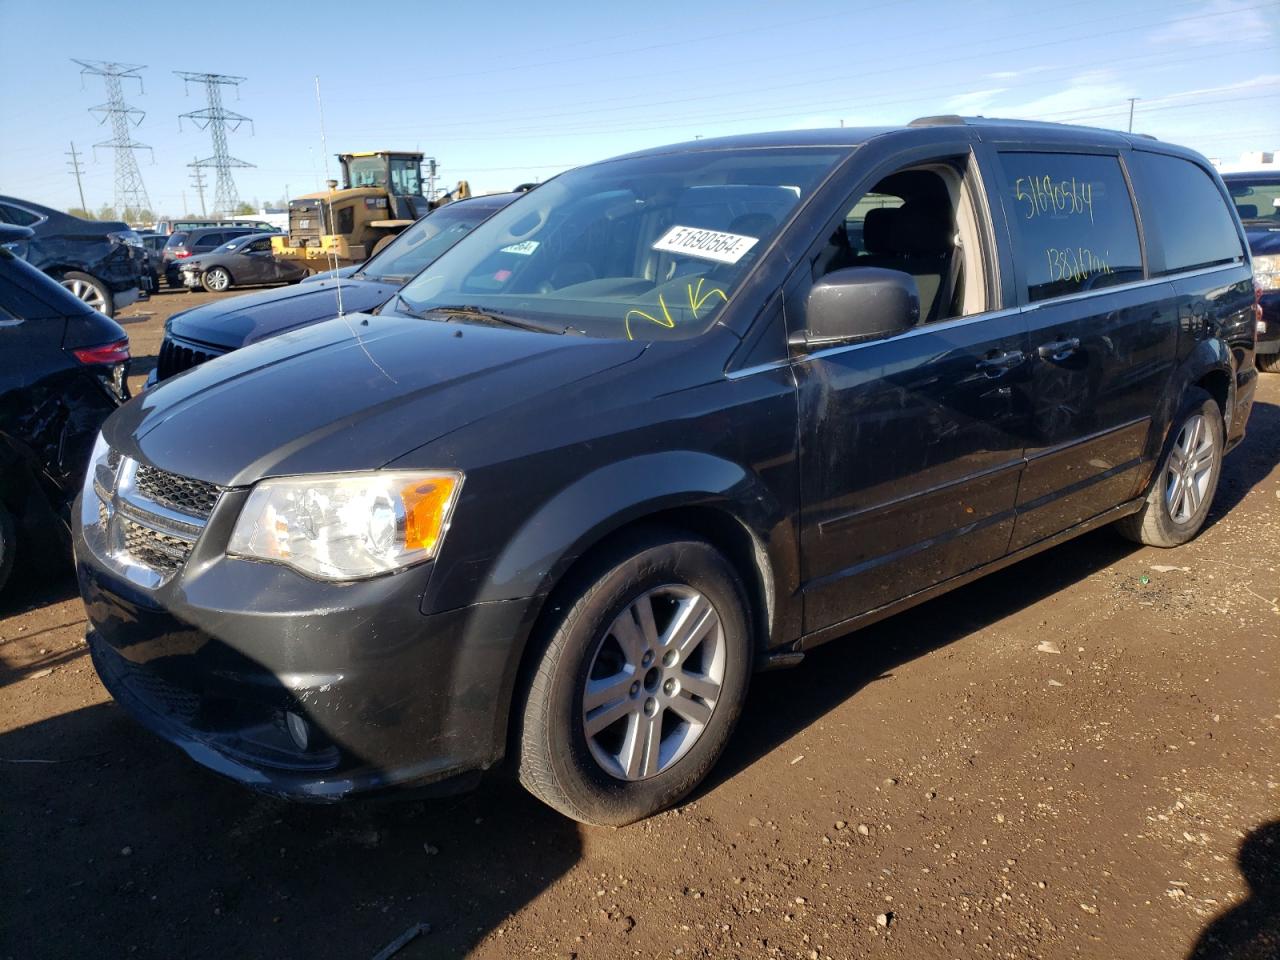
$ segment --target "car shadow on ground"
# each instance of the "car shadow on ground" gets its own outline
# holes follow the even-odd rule
[[[1250,413],[1245,440],[1237,449],[1227,456],[1217,492],[1204,529],[1209,529],[1237,505],[1259,483],[1266,478],[1280,459],[1280,405],[1264,402],[1255,402]]]
[[[1219,915],[1205,928],[1188,956],[1188,960],[1270,960],[1280,956],[1280,821],[1272,821],[1249,833],[1242,842],[1237,861],[1238,867],[1249,889],[1249,895],[1245,901]]]
[[[360,800],[337,805],[302,805],[266,798],[208,773],[143,730],[112,702],[67,713],[0,736],[0,809],[5,810],[0,877],[6,892],[6,942],[34,956],[75,959],[99,954],[104,943],[122,957],[288,957],[335,958],[371,957],[417,922],[432,928],[405,956],[460,956],[570,869],[582,855],[578,827],[509,783],[498,782],[475,794],[439,800]]]

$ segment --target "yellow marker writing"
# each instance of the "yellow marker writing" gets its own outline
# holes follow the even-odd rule
[[[698,310],[712,297],[718,295],[723,302],[727,302],[727,296],[724,291],[718,288],[710,290],[703,296],[701,292],[705,278],[699,278],[696,290],[691,283],[687,285],[690,307],[695,319],[698,319]]]
[[[630,327],[630,322],[633,315],[647,320],[665,328],[671,329],[675,327],[675,320],[672,318],[662,295],[660,294],[658,299],[663,313],[663,320],[643,311],[636,309],[629,311],[623,318],[628,340],[635,340]]]

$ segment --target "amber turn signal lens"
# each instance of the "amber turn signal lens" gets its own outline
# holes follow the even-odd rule
[[[446,513],[452,501],[459,480],[452,476],[436,476],[406,485],[400,490],[405,512],[404,546],[408,550],[422,550],[433,553],[442,535],[447,518]]]

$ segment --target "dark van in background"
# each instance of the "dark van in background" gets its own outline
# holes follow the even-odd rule
[[[1199,154],[1138,136],[1051,124],[938,117],[899,128],[815,130],[705,140],[633,154],[564,173],[491,216],[377,310],[296,330],[205,364],[133,400],[105,423],[77,510],[76,546],[93,658],[107,688],[138,719],[212,769],[268,793],[322,801],[408,783],[458,790],[510,753],[522,783],[557,810],[588,823],[625,824],[680,802],[715,764],[741,711],[753,669],[799,663],[809,649],[1105,523],[1142,543],[1172,548],[1202,529],[1226,453],[1242,439],[1255,388],[1256,297],[1245,238],[1220,178]]]
[[[1254,277],[1261,291],[1261,328],[1257,339],[1256,360],[1259,371],[1280,372],[1280,168],[1269,171],[1225,173],[1223,178],[1243,225],[1252,254]]]

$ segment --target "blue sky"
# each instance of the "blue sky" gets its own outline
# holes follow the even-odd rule
[[[266,201],[319,188],[326,172],[313,79],[320,76],[328,150],[419,149],[438,158],[445,182],[466,178],[477,191],[498,190],[631,149],[705,136],[799,127],[901,123],[920,115],[957,112],[1078,122],[1125,128],[1129,97],[1137,97],[1135,129],[1230,160],[1249,150],[1280,148],[1280,0],[1060,0],[1054,3],[911,0],[863,0],[825,4],[651,0],[641,5],[588,2],[421,4],[210,2],[192,4],[0,0],[0,191],[63,208],[79,203],[64,154],[72,140],[86,155],[84,187],[90,207],[112,202],[112,151],[87,149],[110,135],[87,110],[105,99],[101,79],[80,76],[72,57],[145,64],[143,92],[126,82],[129,102],[147,112],[134,136],[155,151],[140,154],[142,176],[156,211],[179,215],[198,207],[185,163],[211,153],[209,138],[177,115],[204,106],[198,88],[187,97],[175,70],[220,72],[248,78],[225,105],[255,120],[229,136],[231,153],[257,166],[234,175],[242,198]]]

